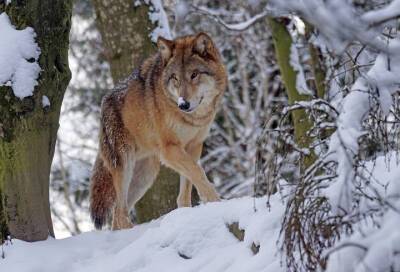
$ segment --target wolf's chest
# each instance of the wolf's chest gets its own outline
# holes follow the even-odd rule
[[[200,128],[186,123],[175,120],[175,122],[171,120],[168,125],[169,128],[175,135],[179,140],[181,143],[185,144],[189,142],[197,136],[200,130]]]
[[[185,124],[179,123],[175,123],[177,124],[172,124],[171,128],[176,136],[177,136],[182,143],[186,143],[195,138],[199,132],[199,128]]]

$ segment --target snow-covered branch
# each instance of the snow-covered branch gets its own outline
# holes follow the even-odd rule
[[[202,7],[201,7],[194,5],[190,5],[194,12],[200,14],[205,15],[211,18],[228,30],[235,31],[243,31],[247,29],[257,22],[263,19],[267,16],[271,16],[272,12],[267,10],[263,10],[263,11],[242,22],[232,23],[228,23],[221,19],[220,14],[220,13],[212,11],[209,9]]]

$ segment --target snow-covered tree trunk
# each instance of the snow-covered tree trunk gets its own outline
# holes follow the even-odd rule
[[[12,1],[7,5],[0,0],[0,14],[6,12],[16,29],[23,29],[29,26],[33,28],[36,34],[36,41],[40,50],[40,57],[38,63],[41,69],[37,84],[32,95],[21,99],[15,96],[11,86],[0,86],[0,93],[0,235],[1,241],[8,236],[28,241],[45,240],[49,235],[54,236],[49,204],[49,179],[50,169],[53,157],[62,100],[70,78],[70,72],[68,64],[68,50],[71,10],[71,1],[59,0],[42,0],[38,1]],[[27,59],[30,63],[35,60]],[[18,45],[10,44],[10,47]],[[8,64],[0,63],[3,66]]]
[[[149,35],[154,26],[150,20],[148,15],[149,7],[143,4],[135,7],[134,1],[128,0],[109,1],[107,0],[93,0],[92,2],[95,8],[97,17],[96,21],[102,37],[105,49],[105,53],[110,63],[112,77],[115,83],[127,76],[145,59],[151,54],[156,52],[156,46],[152,43]],[[137,218],[138,222],[145,222],[158,217],[176,208],[176,199],[178,194],[179,182],[179,175],[168,168],[162,166],[154,185],[136,205]]]

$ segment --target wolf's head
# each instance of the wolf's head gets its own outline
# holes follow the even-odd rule
[[[189,113],[194,111],[201,106],[206,106],[211,104],[224,90],[226,86],[226,73],[219,54],[211,38],[206,33],[198,33],[200,34],[178,38],[172,41],[159,37],[157,43],[158,48],[163,62],[162,80],[163,88],[167,96],[174,101],[181,110]]]

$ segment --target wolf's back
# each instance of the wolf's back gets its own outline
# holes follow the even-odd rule
[[[105,167],[101,158],[97,156],[93,171],[91,179],[90,192],[90,212],[91,218],[94,224],[96,229],[101,229],[107,222],[110,217],[112,208],[113,208],[115,200],[115,191],[113,183],[111,174],[106,167]]]

